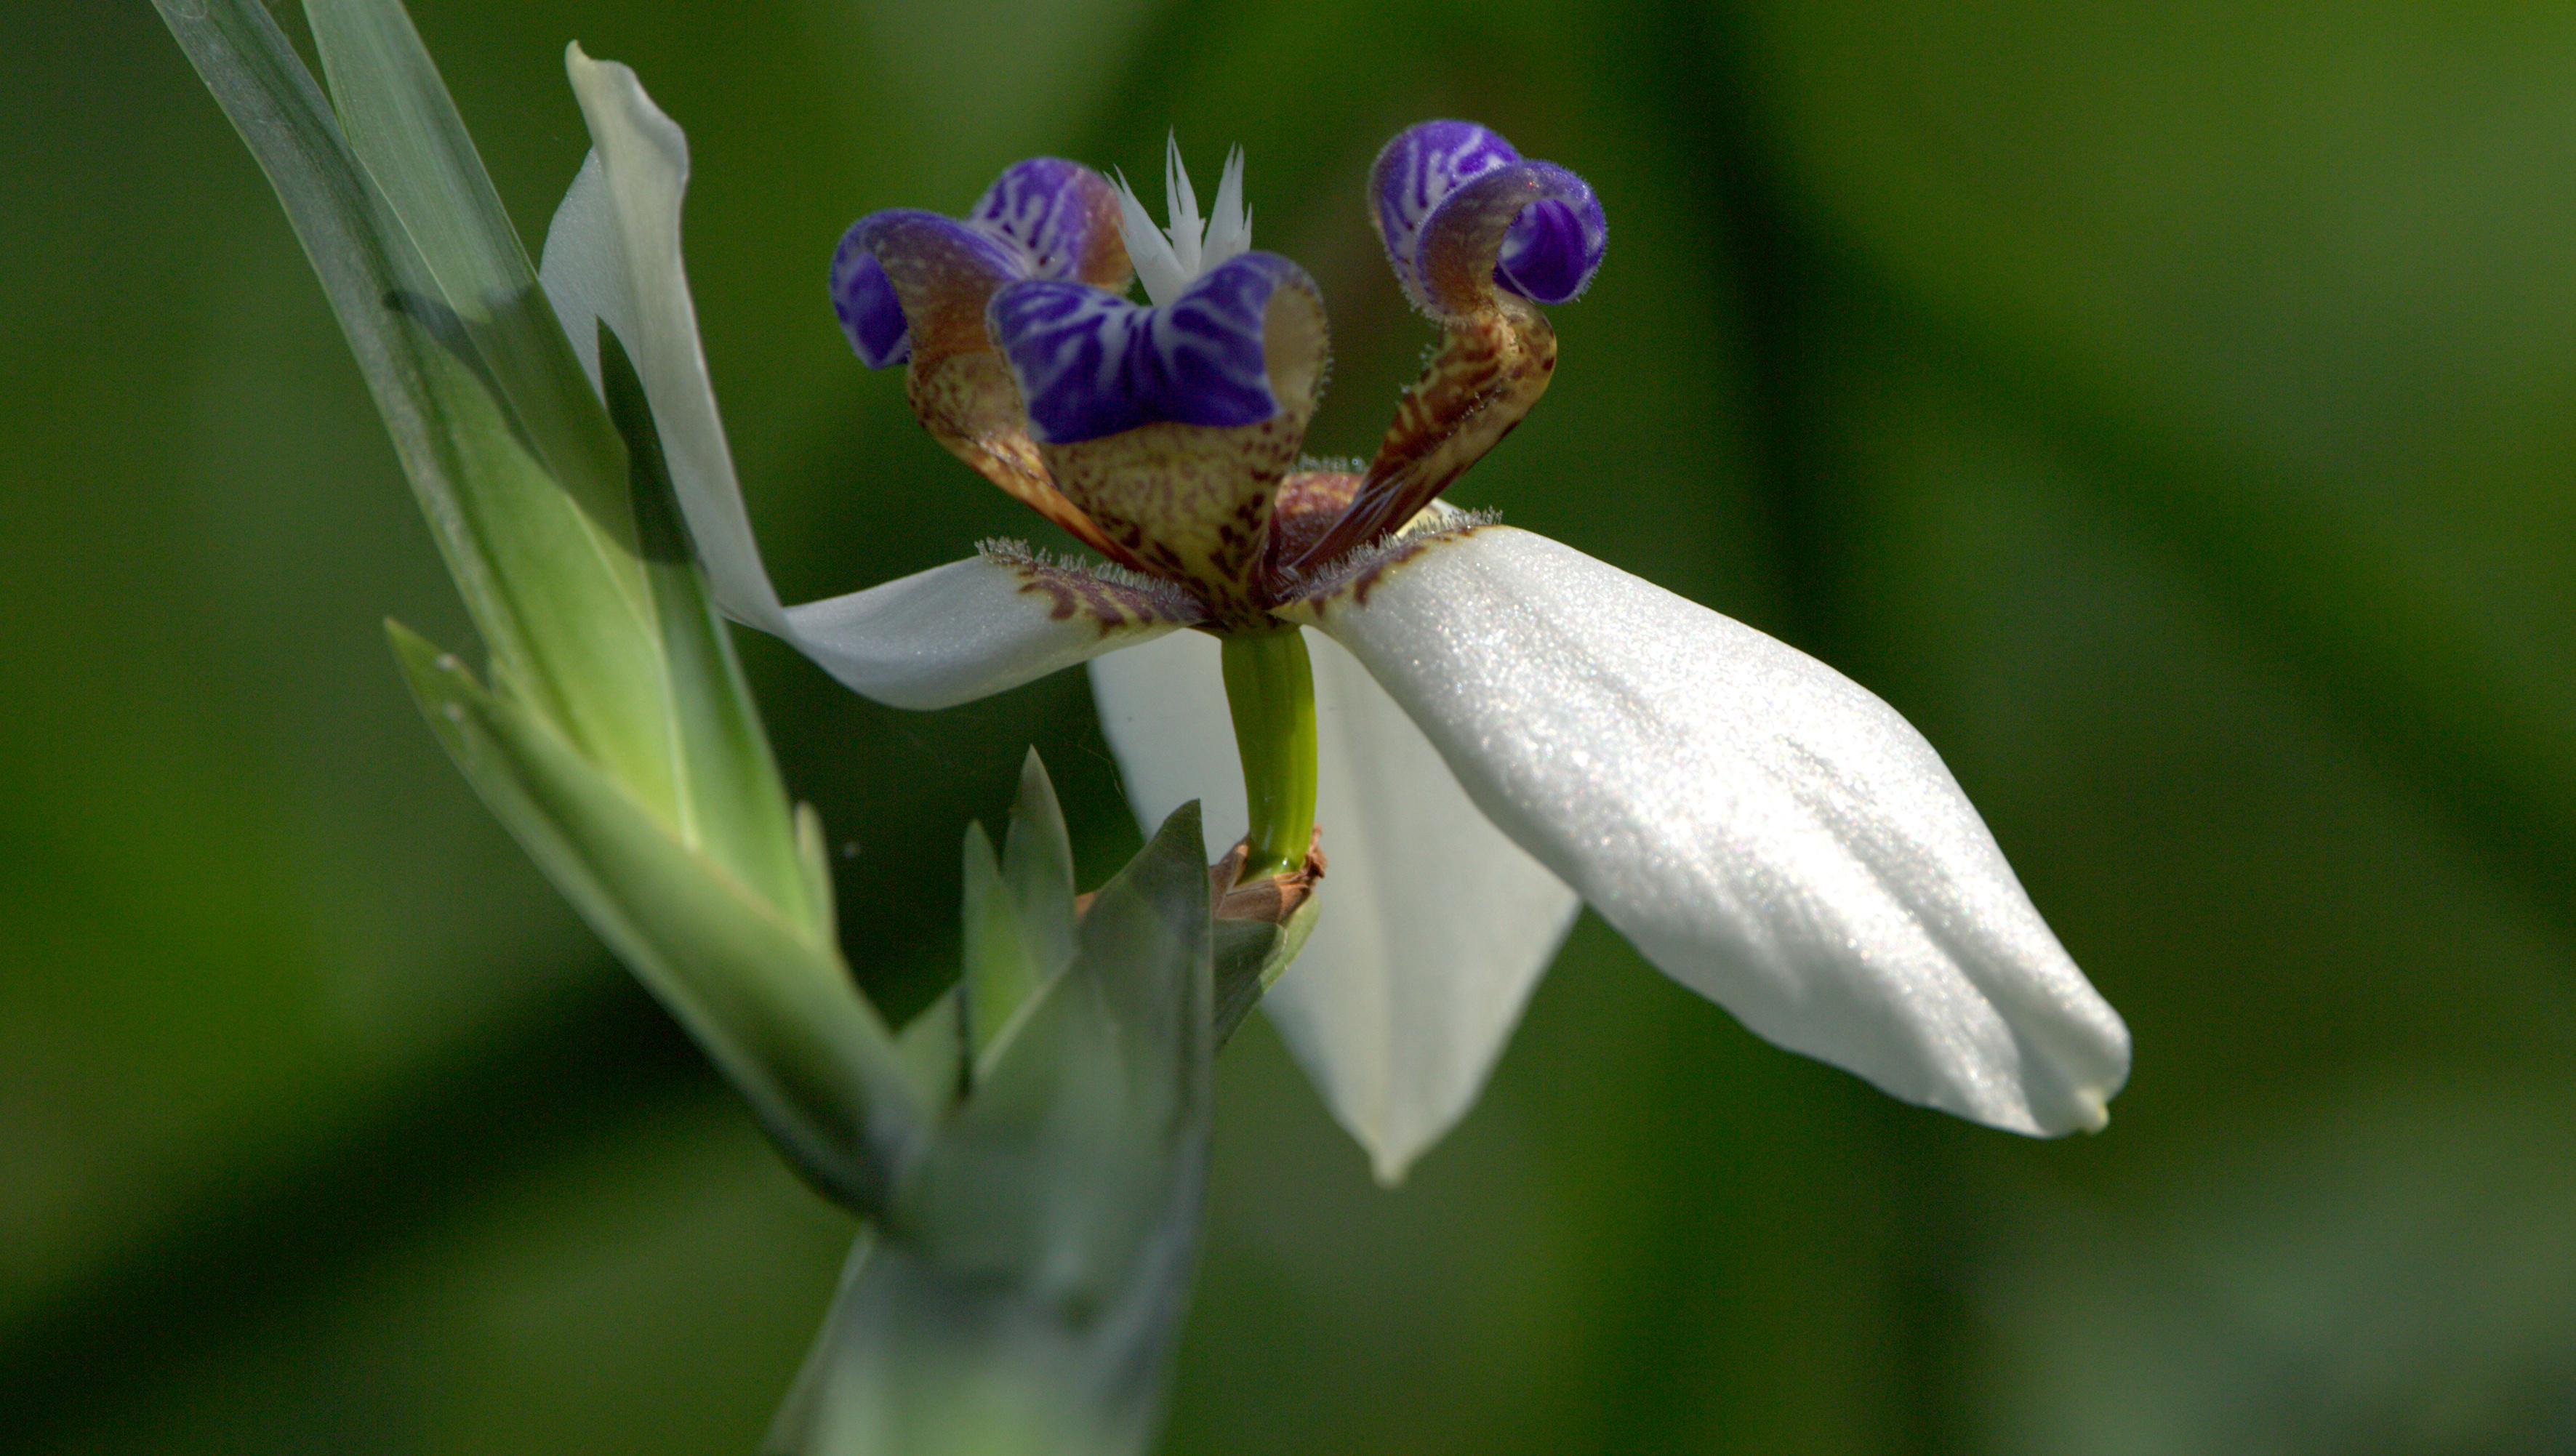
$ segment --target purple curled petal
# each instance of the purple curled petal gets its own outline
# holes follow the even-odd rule
[[[902,307],[881,264],[859,241],[855,226],[836,250],[831,269],[831,290],[835,312],[858,358],[871,370],[909,361],[911,354],[909,333]]]
[[[830,282],[835,311],[858,357],[872,369],[911,360],[926,328],[938,344],[934,351],[961,347],[953,337],[962,311],[964,323],[979,328],[983,303],[994,288],[1026,274],[1026,261],[1017,246],[967,224],[926,211],[893,208],[864,216],[846,232],[833,258]]]
[[[1555,175],[1555,192],[1522,208],[1506,235],[1492,276],[1497,284],[1546,305],[1568,302],[1580,295],[1602,263],[1606,248],[1606,219],[1597,197],[1577,175],[1547,163],[1532,163],[1532,171]]]
[[[875,255],[881,263],[900,268],[906,261],[939,259],[945,265],[1014,278],[1027,276],[1027,262],[1018,249],[985,228],[919,209],[886,209],[863,217],[846,233],[844,247],[854,244]]]
[[[1543,302],[1563,302],[1586,286],[1606,247],[1606,229],[1596,197],[1577,175],[1548,163],[1523,161],[1500,166],[1457,187],[1436,206],[1421,228],[1408,289],[1431,313],[1463,316],[1489,307],[1496,287]],[[1521,234],[1523,252],[1513,255],[1514,234]]]
[[[1281,411],[1267,376],[1263,326],[1271,296],[1296,267],[1278,255],[1254,251],[1204,273],[1165,307],[1143,307],[1088,285],[1036,280],[1012,284],[994,295],[986,326],[1011,366],[1037,440],[1055,444],[1077,443],[1160,422],[1232,428],[1268,420]]]
[[[1061,158],[1035,158],[1007,168],[962,221],[915,209],[891,209],[869,214],[848,229],[832,261],[831,288],[835,311],[859,358],[874,369],[909,361],[922,346],[932,356],[985,347],[981,335],[984,308],[993,290],[1024,278],[1080,279],[1108,286],[1124,283],[1127,265],[1116,225],[1116,193],[1095,171]]]
[[[1373,211],[1392,265],[1409,292],[1419,292],[1416,265],[1422,227],[1439,204],[1465,182],[1520,159],[1518,153],[1502,137],[1472,122],[1438,120],[1418,124],[1397,135],[1381,152],[1373,166],[1371,188]]]
[[[1025,255],[1025,277],[1045,279],[1081,278],[1084,266],[1100,243],[1099,232],[1105,225],[1114,231],[1113,214],[1103,208],[1110,191],[1097,173],[1077,163],[1055,158],[1037,158],[1015,164],[1004,171],[968,214],[965,225],[1015,245]]]
[[[1455,266],[1464,257],[1492,250],[1491,261],[1478,264],[1474,276],[1541,303],[1563,303],[1581,294],[1606,251],[1606,220],[1598,199],[1579,176],[1553,164],[1524,160],[1505,140],[1479,125],[1457,121],[1434,121],[1408,128],[1383,149],[1372,172],[1372,205],[1392,266],[1409,296],[1432,312],[1452,312],[1468,303],[1459,294]],[[1495,207],[1513,203],[1508,228],[1497,235]]]
[[[997,291],[988,308],[987,327],[1010,366],[1037,439],[1047,441],[1085,439],[1128,429],[1145,422],[1127,380],[1138,333],[1135,304],[1085,284],[1029,279]]]

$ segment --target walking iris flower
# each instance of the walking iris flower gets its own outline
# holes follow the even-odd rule
[[[853,225],[831,266],[832,299],[855,351],[870,366],[902,365],[916,416],[954,454],[1107,560],[1078,565],[1007,545],[845,597],[784,607],[760,565],[707,381],[679,253],[686,142],[625,68],[574,55],[571,70],[596,148],[554,219],[541,274],[577,348],[592,351],[602,323],[633,353],[715,598],[732,618],[787,639],[857,692],[898,707],[943,708],[1089,660],[1106,730],[1147,821],[1189,797],[1249,828],[1248,879],[1309,874],[1309,829],[1320,822],[1333,860],[1326,903],[1299,965],[1265,1001],[1289,1042],[1388,1180],[1464,1114],[1580,903],[1588,903],[1656,965],[1776,1043],[1847,1068],[1898,1097],[2027,1134],[2098,1128],[2129,1067],[2128,1034],[2048,930],[1934,750],[1895,713],[1856,684],[1783,644],[1555,542],[1444,507],[1435,499],[1535,404],[1555,367],[1555,336],[1539,306],[1575,299],[1602,263],[1605,214],[1584,181],[1462,121],[1414,126],[1384,149],[1369,184],[1389,263],[1442,340],[1364,472],[1301,465],[1302,440],[1327,368],[1322,296],[1296,263],[1251,247],[1238,152],[1204,220],[1175,148],[1166,173],[1172,226],[1158,230],[1132,191],[1074,163],[1044,158],[1010,167],[964,218],[887,210]]]

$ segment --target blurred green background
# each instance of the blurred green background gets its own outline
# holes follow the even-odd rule
[[[1211,1232],[1167,1452],[2535,1453],[2576,1451],[2576,12],[2564,6],[1997,0],[1504,0],[972,0],[711,5],[415,0],[415,15],[527,236],[536,239],[586,145],[558,60],[567,38],[634,66],[694,143],[689,256],[708,352],[765,545],[788,600],[854,589],[1041,526],[937,449],[839,338],[821,284],[839,230],[878,206],[962,209],[1004,163],[1045,151],[1150,176],[1169,125],[1201,169],[1243,141],[1259,240],[1304,262],[1331,302],[1339,371],[1310,447],[1366,454],[1429,331],[1405,312],[1368,231],[1361,179],[1383,138],[1426,115],[1474,116],[1597,185],[1613,223],[1609,266],[1561,329],[1554,394],[1456,493],[1816,651],[1895,703],[1942,749],[2064,941],[2135,1030],[2138,1068],[2105,1136],[2043,1145],[1954,1124],[1760,1044],[1586,920],[1468,1123],[1385,1193],[1260,1025],[1224,1056]],[[253,165],[142,0],[17,0],[0,15],[0,397],[9,465],[0,504],[0,1447],[31,1452],[748,1453],[820,1314],[850,1227],[791,1180],[733,1099],[482,812],[404,698],[378,620],[470,638],[316,285]],[[999,819],[1025,742],[1057,771],[1094,881],[1137,844],[1077,673],[939,716],[880,710],[745,634],[790,781],[833,834],[850,957],[890,1005],[918,1005],[954,958],[957,844],[967,816]]]

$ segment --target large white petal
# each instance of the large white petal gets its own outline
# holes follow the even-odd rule
[[[897,708],[937,709],[985,697],[1123,646],[1145,642],[1174,630],[1175,620],[1152,616],[1152,604],[1139,595],[1118,603],[1128,611],[1096,616],[1092,606],[1124,590],[1075,570],[979,555],[854,593],[785,609],[783,634],[849,688]]]
[[[674,485],[718,606],[735,619],[781,635],[791,635],[753,538],[702,353],[682,257],[679,219],[690,166],[684,133],[647,96],[630,67],[592,60],[574,45],[567,51],[567,70],[593,140],[593,151],[554,217],[543,252],[539,276],[596,386],[599,376],[594,320],[605,321],[628,351],[644,386]]]
[[[1579,905],[1572,891],[1485,820],[1411,721],[1346,651],[1310,633],[1320,736],[1318,812],[1328,862],[1319,922],[1301,957],[1265,997],[1265,1007],[1339,1119],[1367,1148],[1379,1178],[1390,1183],[1468,1110]],[[1189,798],[1201,798],[1212,847],[1240,838],[1248,817],[1215,641],[1200,633],[1179,633],[1149,647],[1094,659],[1090,669],[1104,727],[1141,822],[1149,826]]]
[[[1889,707],[1828,667],[1753,630],[1540,536],[1491,526],[1438,540],[1317,605],[1319,624],[1354,653],[1424,729],[1477,804],[1668,973],[1721,1003],[1764,1038],[1855,1071],[1895,1095],[2000,1127],[2045,1135],[2100,1126],[2129,1066],[2129,1035],[2049,931],[1935,751]]]

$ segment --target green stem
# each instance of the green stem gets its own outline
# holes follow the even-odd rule
[[[1313,831],[1317,781],[1317,733],[1310,659],[1299,628],[1291,626],[1223,637],[1223,676],[1237,737],[1250,815],[1250,854],[1240,880],[1246,882],[1303,866]]]

